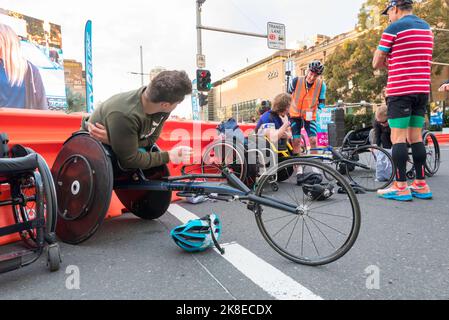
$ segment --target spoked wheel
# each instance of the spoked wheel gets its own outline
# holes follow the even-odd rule
[[[21,196],[25,199],[30,199],[30,201],[26,201],[23,205],[17,205],[13,207],[15,222],[18,223],[25,223],[33,220],[37,218],[36,206],[36,202],[32,199],[36,197],[35,183],[33,178],[29,177],[26,182],[20,185],[20,192]],[[36,235],[37,234],[35,229],[31,229],[29,230],[25,230],[19,233],[21,239],[26,246],[32,249],[37,248]],[[46,206],[44,203],[44,209]]]
[[[425,167],[425,172],[428,177],[432,177],[438,172],[440,165],[440,150],[438,142],[434,134],[430,132],[425,132],[423,140],[426,150],[427,157]]]
[[[361,220],[359,204],[354,192],[344,177],[332,168],[315,160],[295,158],[281,163],[278,168],[273,168],[268,174],[261,177],[256,192],[257,196],[270,199],[275,203],[280,203],[295,209],[294,213],[264,205],[255,205],[255,215],[258,226],[264,238],[274,250],[286,258],[297,263],[313,266],[328,264],[342,257],[348,252],[355,242],[359,232]],[[275,191],[271,186],[272,176],[285,170],[296,172],[300,166],[304,173],[313,172],[332,178],[324,184],[306,185],[298,186],[295,174],[279,184],[279,188]]]
[[[202,158],[202,173],[215,174],[220,174],[224,168],[229,168],[242,182],[246,177],[247,165],[245,159],[245,153],[242,145],[225,141],[219,141],[205,148]]]
[[[36,188],[34,179],[31,176],[27,181],[20,185],[20,193],[23,199],[28,199],[24,204],[16,205],[13,208],[16,223],[25,223],[37,219]],[[55,231],[56,216],[54,210],[56,210],[52,202],[57,200],[53,196],[53,194],[48,193],[46,187],[44,187],[44,210],[45,224],[46,226],[45,231],[46,235]],[[38,247],[36,240],[37,230],[35,229],[21,231],[20,236],[25,245],[33,250]]]
[[[38,154],[38,164],[44,187],[44,201],[45,231],[46,234],[54,233],[56,228],[57,206],[57,202],[54,184],[50,169],[48,167],[44,159]],[[17,205],[13,208],[16,222],[19,223],[27,222],[37,218],[36,207],[36,202],[34,201],[36,194],[35,183],[34,178],[30,177],[20,184],[20,194],[25,199],[30,199],[30,201],[26,201],[24,205]],[[23,241],[29,248],[37,248],[36,237],[36,229],[21,231],[20,236]],[[12,149],[12,153],[14,157],[23,157],[29,154],[35,153],[32,149],[24,147],[20,145],[15,145]]]
[[[373,192],[378,190],[387,188],[392,183],[394,179],[395,172],[392,158],[389,152],[382,148],[375,146],[363,146],[357,148],[350,154],[349,159],[357,163],[354,165],[350,164],[352,170],[347,170],[347,174],[350,180],[366,190]]]

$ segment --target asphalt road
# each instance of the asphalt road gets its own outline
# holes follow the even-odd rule
[[[61,271],[54,273],[48,273],[43,257],[39,262],[20,270],[0,275],[0,299],[115,299],[226,300],[233,299],[264,300],[289,298],[289,290],[306,290],[323,299],[449,299],[449,204],[448,199],[449,163],[449,149],[447,145],[442,152],[443,161],[438,175],[428,181],[435,195],[432,201],[414,201],[410,203],[398,203],[377,199],[374,193],[359,196],[362,212],[362,225],[358,239],[348,254],[336,262],[322,267],[307,267],[290,262],[271,249],[261,236],[252,213],[239,203],[218,203],[209,202],[197,205],[177,203],[199,217],[214,212],[222,218],[223,227],[222,243],[234,243],[239,247],[248,250],[248,259],[257,258],[255,269],[270,270],[269,274],[281,279],[279,283],[286,288],[284,293],[273,293],[259,277],[256,270],[247,270],[235,263],[229,261],[212,250],[199,254],[188,254],[183,252],[174,244],[169,235],[169,230],[181,223],[169,212],[157,221],[143,221],[129,214],[106,222],[92,239],[79,246],[61,245],[63,261]],[[79,290],[72,278],[79,270]]]

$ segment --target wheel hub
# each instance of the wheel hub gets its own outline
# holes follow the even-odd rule
[[[309,207],[306,205],[301,205],[296,208],[296,214],[302,216],[307,216],[309,212]]]

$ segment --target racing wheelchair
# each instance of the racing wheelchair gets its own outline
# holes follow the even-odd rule
[[[55,232],[57,204],[55,189],[50,171],[44,159],[32,150],[16,144],[9,151],[7,134],[0,134],[0,185],[2,185],[0,206],[10,206],[14,221],[14,224],[0,228],[0,237],[18,234],[26,248],[19,248],[17,243],[6,245],[0,250],[0,273],[7,272],[27,266],[37,261],[44,252],[47,254],[47,265],[52,273],[60,268],[61,259],[59,246],[55,239]]]
[[[201,164],[202,173],[219,173],[225,167],[230,168],[236,176],[246,184],[250,188],[254,187],[259,177],[265,173],[270,166],[275,166],[280,163],[293,157],[293,148],[289,140],[285,139],[281,139],[275,144],[263,135],[258,134],[254,132],[245,138],[236,121],[232,118],[217,125],[218,138],[207,146],[205,148],[202,153]],[[277,182],[281,182],[289,178],[293,173],[293,171],[289,172],[283,171],[278,174],[276,178],[271,184],[272,188],[277,189]],[[307,153],[307,144],[303,135],[301,138],[301,154]]]
[[[426,150],[427,158],[425,166],[425,173],[427,177],[433,177],[439,170],[441,160],[439,143],[435,135],[431,132],[427,130],[423,130],[422,137]],[[362,129],[349,131],[343,141],[343,149],[363,147],[373,144],[374,138],[374,129],[371,127],[367,127]],[[413,163],[412,152],[409,150],[407,178],[411,180],[415,179],[416,175]]]
[[[385,188],[390,185],[394,178],[393,162],[390,154],[382,148],[370,145],[368,136],[362,140],[356,140],[350,139],[356,135],[352,131],[345,139],[344,146],[337,148],[330,146],[322,148],[308,149],[304,137],[301,137],[301,158],[306,158],[319,160],[326,164],[336,168],[339,173],[346,176],[352,185],[364,191],[375,191]],[[297,157],[293,153],[293,148],[289,140],[281,140],[276,144],[272,143],[269,139],[263,136],[251,135],[243,142],[231,135],[226,136],[222,135],[217,140],[205,148],[202,159],[202,168],[208,172],[219,171],[224,167],[231,168],[241,180],[250,187],[254,186],[259,176],[263,175],[266,167],[272,164],[276,165],[290,159]],[[272,188],[277,189],[277,183],[290,178],[294,170],[278,174],[277,179],[272,181]],[[382,163],[391,168],[388,172],[379,177],[377,168],[382,158]]]
[[[63,241],[73,244],[81,243],[89,238],[96,232],[103,221],[108,208],[113,190],[128,210],[143,219],[157,219],[165,213],[170,203],[172,191],[183,197],[204,195],[212,199],[228,202],[235,201],[242,202],[255,216],[257,225],[263,237],[274,250],[284,257],[294,262],[312,266],[328,264],[344,256],[355,242],[359,232],[361,220],[359,203],[353,190],[342,176],[335,170],[311,159],[291,159],[266,170],[252,190],[233,173],[232,168],[225,167],[217,173],[184,174],[190,168],[184,167],[180,177],[171,177],[166,166],[144,170],[123,170],[111,150],[93,138],[86,132],[77,132],[66,141],[55,162],[52,171],[58,197],[58,220],[56,232]],[[311,193],[307,186],[298,187],[295,179],[287,179],[280,183],[278,190],[273,190],[270,185],[277,175],[293,170],[298,166],[321,169],[332,178],[334,183],[342,185],[348,194],[325,198],[319,193]]]

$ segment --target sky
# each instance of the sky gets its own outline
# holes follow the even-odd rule
[[[193,80],[195,76],[197,47],[196,30],[196,0],[129,0],[125,1],[79,0],[74,1],[60,0],[0,0],[0,8],[10,10],[61,25],[63,41],[64,58],[84,62],[84,25],[89,18],[93,22],[93,51],[94,99],[95,103],[105,100],[117,93],[140,88],[141,79],[139,75],[133,75],[129,72],[140,72],[140,45],[143,49],[144,72],[148,73],[152,68],[160,66],[170,70],[185,70]],[[352,30],[356,26],[358,13],[363,0],[205,0],[202,11],[202,25],[265,34],[267,31],[267,22],[285,23],[288,48],[295,40],[303,41],[318,33],[333,36]],[[203,53],[206,57],[206,66],[211,72],[213,81],[221,79],[234,72],[268,56],[275,52],[267,47],[267,39],[249,37],[208,31],[203,31]],[[188,117],[191,113],[191,99],[187,99],[176,109],[175,114]]]

